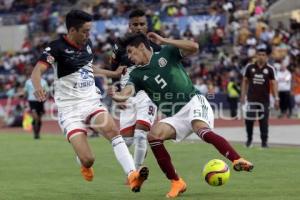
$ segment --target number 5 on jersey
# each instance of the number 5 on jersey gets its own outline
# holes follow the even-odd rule
[[[167,84],[165,80],[161,77],[159,76],[161,75],[158,75],[154,78],[156,82],[159,86],[162,82],[161,89],[162,89],[167,86]]]

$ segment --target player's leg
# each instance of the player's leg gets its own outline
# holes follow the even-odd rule
[[[250,171],[253,169],[253,165],[249,162],[242,158],[241,157],[225,138],[222,137],[215,133],[212,129],[214,126],[214,116],[213,111],[210,105],[204,96],[199,95],[195,97],[186,105],[190,107],[189,115],[189,119],[191,123],[192,129],[202,140],[213,145],[221,154],[232,162],[233,162],[233,166],[236,171]]]
[[[256,107],[253,105],[248,105],[245,114],[245,124],[247,136],[247,140],[245,144],[248,148],[252,147],[253,133],[254,121],[255,123],[256,117]]]
[[[157,111],[157,107],[149,98],[144,92],[139,92],[136,97],[137,100],[135,106],[136,104],[136,124],[134,134],[134,142],[135,146],[134,153],[134,159],[135,165],[138,169],[142,165],[146,156],[147,150],[147,136],[155,120]]]
[[[42,125],[42,117],[44,113],[44,103],[42,102],[38,102],[38,107],[37,111],[38,117],[38,122],[36,126],[36,130],[38,137],[39,139],[40,137],[40,132]]]
[[[204,141],[213,145],[221,154],[232,162],[233,162],[234,169],[237,171],[250,171],[254,168],[253,167],[252,163],[249,162],[242,158],[241,157],[236,151],[229,143],[226,139],[221,136],[217,134],[204,122],[200,120],[196,120],[192,121],[192,126],[195,133]]]
[[[176,132],[175,128],[170,125],[170,124],[162,122],[159,122],[159,123],[153,126],[148,136],[148,140],[152,151],[156,159],[159,166],[166,176],[171,182],[171,187],[170,191],[166,195],[168,198],[172,198],[176,197],[181,193],[183,193],[186,189],[186,184],[183,180],[183,179],[179,177],[172,163],[170,155],[163,144],[164,140],[173,139],[177,138],[176,137]]]
[[[144,160],[146,156],[147,150],[147,134],[148,134],[150,130],[150,126],[142,124],[139,122],[137,122],[134,132],[134,142],[135,146],[134,151],[134,162],[137,169],[143,165]]]
[[[94,172],[92,166],[95,160],[95,159],[87,139],[86,131],[83,129],[74,129],[68,133],[67,137],[80,161],[81,167],[81,172],[84,179],[88,181],[92,181],[94,176]]]
[[[134,140],[134,133],[136,118],[136,113],[135,109],[134,104],[131,103],[133,98],[130,98],[130,101],[127,101],[126,108],[127,109],[124,109],[120,110],[120,133],[122,136],[128,148],[133,144]]]
[[[285,99],[285,95],[283,91],[280,91],[279,93],[280,103],[279,101],[280,115],[278,117],[280,118],[284,116],[285,114],[285,108],[286,104],[285,106],[286,102]]]
[[[82,110],[80,110],[81,105],[78,107],[66,107],[62,109],[58,107],[58,122],[60,127],[66,136],[67,140],[69,141],[72,146],[77,157],[80,162],[81,168],[81,173],[85,180],[92,181],[94,176],[94,172],[92,166],[95,159],[87,140],[87,133],[86,126],[83,122],[82,114]]]
[[[128,149],[133,145],[134,141],[134,133],[135,125],[124,126],[124,124],[128,124],[127,122],[135,120],[130,118],[124,117],[125,115],[121,113],[124,111],[121,111],[120,114],[120,133],[122,136]],[[126,177],[125,184],[127,185],[129,184],[127,176]],[[124,128],[125,127],[127,128]]]
[[[128,148],[131,147],[134,142],[134,133],[135,125],[131,126],[127,128],[123,129],[120,130],[120,134],[121,134]]]
[[[122,167],[124,171],[128,176],[129,184],[133,192],[139,192],[141,187],[143,183],[147,178],[149,172],[147,167],[143,167],[137,171],[134,165],[133,159],[122,137],[119,133],[118,129],[112,117],[107,111],[103,111],[96,114],[91,118],[90,123],[91,127],[102,134],[105,138],[111,141],[115,155],[118,161]]]
[[[259,120],[259,124],[261,141],[261,147],[264,148],[268,148],[268,131],[269,111],[269,105],[264,105],[264,109],[263,112],[260,112]]]
[[[40,119],[38,114],[34,108],[31,112],[31,115],[33,119],[32,122],[33,133],[34,139],[38,139],[40,138],[39,135],[38,128]]]
[[[30,111],[31,109],[31,115],[33,119],[32,124],[33,129],[33,133],[34,139],[38,139],[40,138],[39,131],[40,133],[41,118],[41,114],[40,116],[41,110],[40,103],[35,101],[29,101]]]

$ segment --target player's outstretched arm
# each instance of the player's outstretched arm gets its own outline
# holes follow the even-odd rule
[[[128,100],[132,95],[133,97],[134,91],[135,93],[134,86],[132,85],[127,85],[119,92],[115,92],[113,87],[112,89],[111,87],[111,91],[108,92],[112,97],[113,100],[117,102],[124,102]]]
[[[37,100],[41,102],[46,100],[47,94],[47,93],[44,89],[41,84],[41,77],[43,73],[47,70],[48,66],[48,65],[42,62],[38,62],[35,66],[32,72],[31,77],[32,82],[35,89],[35,90],[34,94],[37,99]]]
[[[149,39],[157,44],[162,45],[172,45],[180,49],[183,57],[191,55],[198,52],[199,48],[199,47],[198,43],[196,43],[190,40],[177,40],[169,38],[164,38],[157,34],[153,32],[151,32],[147,34],[147,35]]]
[[[114,71],[103,69],[99,68],[95,66],[93,66],[94,74],[94,76],[101,76],[99,77],[105,76],[109,78],[120,78],[126,67],[124,66],[120,66]]]

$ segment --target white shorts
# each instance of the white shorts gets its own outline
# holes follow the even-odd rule
[[[90,124],[91,119],[100,113],[105,112],[107,112],[107,110],[102,104],[100,100],[94,100],[92,101],[80,103],[75,105],[62,108],[58,108],[58,122],[64,134],[68,140],[69,141],[71,137],[74,137],[75,135],[83,133],[88,134],[90,129],[91,131]]]
[[[141,124],[146,126],[150,128],[153,124],[155,120],[157,111],[157,106],[155,105],[144,91],[139,91],[134,97],[130,97],[127,101],[127,108],[123,110],[121,110],[120,115],[120,132],[123,133],[129,130],[133,131],[135,127],[136,124]]]
[[[191,124],[193,120],[199,120],[205,122],[211,129],[214,128],[214,114],[212,109],[209,103],[205,97],[201,95],[195,95],[191,100],[174,115],[170,117],[163,119],[158,122],[161,122],[166,123],[172,126],[176,131],[176,141],[181,141],[187,137],[192,133],[193,133],[192,124]]]

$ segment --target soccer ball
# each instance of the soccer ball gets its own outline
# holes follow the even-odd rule
[[[203,169],[202,174],[203,177],[208,184],[212,186],[219,186],[223,185],[229,180],[230,174],[230,170],[228,166],[224,161],[217,159],[213,159],[206,163]]]

